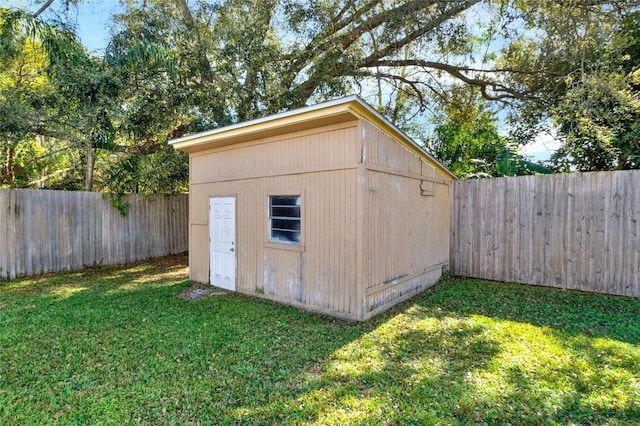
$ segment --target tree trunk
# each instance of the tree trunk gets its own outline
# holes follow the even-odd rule
[[[93,163],[93,158],[92,145],[89,141],[86,145],[86,150],[85,154],[86,158],[86,166],[85,187],[85,191],[92,191],[92,185]]]
[[[14,164],[15,156],[15,147],[12,146],[7,148],[6,163],[2,171],[2,182],[9,185],[13,184],[15,180],[15,168]]]

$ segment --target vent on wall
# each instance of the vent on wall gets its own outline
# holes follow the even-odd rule
[[[420,187],[421,195],[424,196],[434,196],[435,194],[435,182],[431,181],[427,181],[421,180],[420,183]]]

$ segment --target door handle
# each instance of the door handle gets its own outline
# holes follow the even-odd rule
[[[233,247],[231,248],[230,249],[231,252],[235,251]]]

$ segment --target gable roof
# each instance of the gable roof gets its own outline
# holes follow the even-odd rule
[[[409,137],[401,130],[357,95],[345,97],[272,115],[174,139],[168,142],[175,148],[190,153],[278,135],[295,131],[307,130],[316,127],[359,119],[366,119],[383,130],[413,152],[433,164],[442,172],[453,179],[457,179],[454,173],[449,170]]]

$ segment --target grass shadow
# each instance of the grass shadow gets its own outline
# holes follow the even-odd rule
[[[608,295],[525,285],[514,283],[488,282],[484,280],[449,278],[441,281],[438,286],[430,291],[428,304],[444,302],[449,311],[462,315],[481,315],[526,323],[555,330],[562,333],[614,339],[636,345],[640,343],[640,327],[638,323],[640,316],[640,299],[631,297]]]
[[[445,280],[433,289],[365,323],[349,323],[234,293],[193,302],[175,297],[190,284],[184,274],[185,258],[176,258],[164,265],[151,262],[119,268],[100,268],[80,274],[59,274],[37,281],[34,286],[0,287],[0,423],[31,424],[43,422],[74,424],[138,422],[148,424],[504,424],[594,423],[633,424],[640,421],[636,401],[640,399],[640,350],[636,342],[638,324],[625,325],[638,306],[631,300],[469,280]],[[60,290],[68,287],[85,289],[61,297]]]

